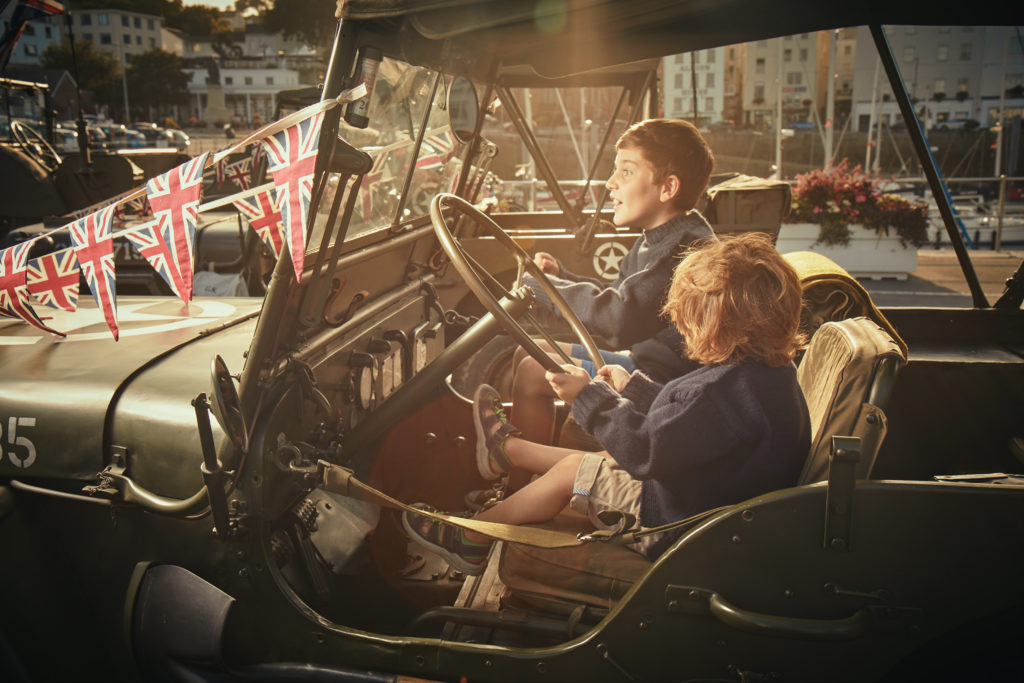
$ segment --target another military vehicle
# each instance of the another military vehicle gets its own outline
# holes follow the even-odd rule
[[[425,502],[454,511],[468,491],[485,486],[473,467],[470,401],[449,379],[499,333],[530,342],[522,326],[535,295],[513,276],[533,266],[513,239],[521,225],[557,236],[592,261],[591,236],[618,235],[559,201],[562,214],[484,215],[473,207],[492,149],[480,135],[487,107],[519,78],[581,79],[618,65],[691,50],[836,27],[868,24],[907,121],[915,118],[882,24],[1001,24],[1013,20],[1000,7],[934,4],[926,17],[899,3],[824,4],[800,0],[767,5],[746,0],[528,3],[351,0],[344,2],[323,100],[378,76],[369,105],[326,111],[312,199],[312,228],[300,279],[286,257],[277,261],[263,298],[118,297],[119,341],[114,342],[97,307],[54,313],[44,322],[68,334],[55,339],[20,321],[0,322],[2,461],[0,465],[0,677],[7,679],[329,680],[333,681],[466,680],[494,681],[999,679],[1019,675],[1024,659],[1018,580],[1024,546],[1022,469],[1024,456],[1024,269],[1011,275],[1005,296],[993,304],[983,294],[946,202],[939,202],[975,301],[971,309],[877,309],[842,277],[808,282],[808,325],[817,330],[799,371],[814,417],[815,445],[803,477],[795,486],[705,514],[654,564],[569,519],[532,537],[556,549],[501,542],[480,577],[466,577],[405,540],[397,503]],[[913,137],[936,196],[944,196],[922,129]],[[374,133],[355,146],[342,116]],[[471,292],[480,309],[459,308]],[[594,344],[578,324],[573,333]]]

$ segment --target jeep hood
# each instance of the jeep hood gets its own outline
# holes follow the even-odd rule
[[[261,300],[245,298],[200,298],[187,305],[176,299],[125,296],[118,298],[119,341],[114,341],[99,309],[84,296],[76,313],[46,310],[47,324],[68,334],[63,339],[41,332],[22,321],[3,319],[0,323],[0,355],[5,373],[0,383],[0,425],[3,447],[0,474],[27,479],[49,478],[91,481],[108,464],[114,450],[126,450],[130,477],[163,495],[189,495],[201,482],[199,471],[201,453],[192,401],[201,391],[209,394],[211,358],[220,353],[233,373],[240,372],[254,331]],[[222,436],[214,420],[215,439]]]

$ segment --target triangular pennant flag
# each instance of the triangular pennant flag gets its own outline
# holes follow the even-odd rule
[[[24,242],[0,251],[0,315],[22,319],[40,329],[63,337],[65,335],[45,325],[29,304],[29,292],[27,282],[27,258],[32,242]]]
[[[76,311],[79,293],[80,270],[74,250],[66,249],[34,259],[29,260],[27,268],[27,281],[28,291],[43,305],[70,311]]]
[[[251,161],[248,157],[225,167],[225,176],[240,187],[243,191],[249,189],[250,185],[250,173]]]
[[[324,116],[321,112],[264,140],[263,143],[281,211],[296,280],[300,281],[303,270],[306,235],[306,225],[310,208],[321,126]]]
[[[150,223],[120,234],[130,242],[165,281],[176,295],[183,299],[180,289],[183,285],[175,263],[173,248],[173,238],[168,232],[163,230],[155,223]]]
[[[76,256],[91,292],[104,314],[105,319],[116,341],[119,337],[116,313],[117,309],[116,304],[115,271],[113,253],[113,241],[111,237],[111,227],[114,209],[112,204],[81,219],[72,222],[68,227],[69,233]]]
[[[169,246],[172,259],[168,266],[176,284],[175,290],[185,303],[192,299],[193,279],[193,257],[195,233],[202,187],[202,175],[208,153],[204,153],[173,169],[148,181],[146,188],[150,206],[158,222],[159,234]]]
[[[283,222],[279,205],[275,198],[275,191],[272,187],[255,195],[235,200],[233,204],[247,219],[250,225],[264,243],[272,250],[276,257],[280,257],[284,241]]]

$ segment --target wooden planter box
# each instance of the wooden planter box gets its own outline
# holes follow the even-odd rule
[[[819,234],[819,225],[810,223],[785,223],[781,226],[776,245],[779,252],[812,251],[826,256],[844,268],[854,277],[878,279],[885,278],[904,279],[917,268],[917,250],[914,246],[904,248],[895,234],[879,237],[876,232],[855,224],[850,225],[851,238],[848,246],[838,246],[815,244]]]

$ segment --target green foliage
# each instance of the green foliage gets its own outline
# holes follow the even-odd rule
[[[179,29],[190,35],[199,36],[210,36],[227,29],[217,8],[204,5],[191,5],[186,8],[181,0],[75,0],[72,9],[73,13],[79,10],[98,10],[109,9],[135,12],[163,17],[167,27]]]
[[[79,85],[82,90],[91,93],[96,104],[109,105],[116,101],[120,94],[120,66],[118,60],[111,54],[96,47],[91,41],[76,39],[75,48]],[[42,65],[47,68],[67,70],[69,74],[75,74],[69,40],[50,45],[42,54]]]
[[[898,195],[881,192],[882,181],[863,173],[860,165],[850,168],[849,160],[845,160],[829,169],[821,169],[797,176],[797,183],[794,188],[791,212],[785,220],[790,223],[815,223],[821,226],[817,242],[827,245],[846,245],[850,241],[850,224],[859,224],[881,235],[888,235],[890,229],[894,229],[903,246],[922,246],[927,240],[927,204],[914,204]]]
[[[182,69],[182,59],[175,54],[156,48],[135,56],[127,71],[128,85],[133,104],[158,107],[163,105],[182,104],[188,101],[187,83],[189,79]]]
[[[334,15],[336,4],[333,0],[273,0],[273,6],[262,15],[265,26],[272,31],[282,31],[286,37],[296,36],[314,47],[326,47],[333,37],[337,24],[337,20]]]

